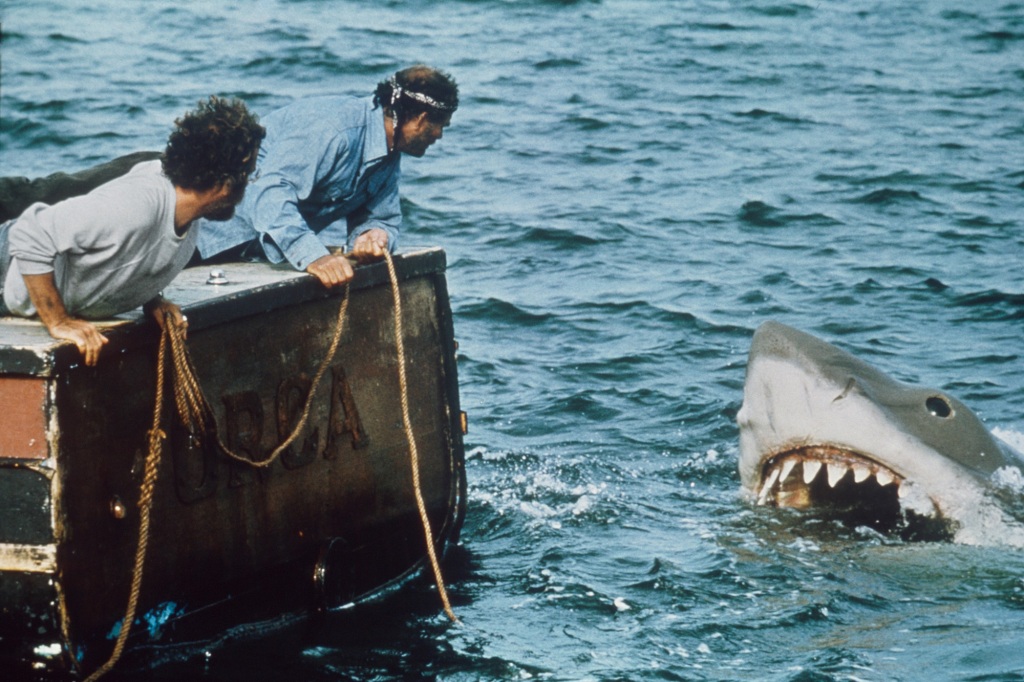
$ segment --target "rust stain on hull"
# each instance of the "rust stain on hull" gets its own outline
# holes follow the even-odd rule
[[[48,456],[46,432],[46,408],[47,380],[31,377],[0,376],[0,412],[3,416],[3,429],[0,429],[0,458],[25,459],[41,460]]]

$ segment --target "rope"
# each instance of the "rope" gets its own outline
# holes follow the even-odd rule
[[[132,582],[126,610],[113,651],[107,662],[89,676],[85,682],[94,682],[111,670],[121,657],[135,617],[142,581],[149,536],[150,514],[163,441],[167,436],[160,428],[163,404],[166,348],[170,334],[166,333],[161,337],[158,356],[156,395],[152,427],[149,432],[149,450],[145,461],[144,476],[138,504],[140,509],[140,524],[138,541],[134,562]],[[168,321],[165,325],[165,330],[176,326]]]
[[[344,297],[339,309],[332,340],[326,355],[318,368],[306,398],[301,417],[287,438],[283,441],[263,460],[253,460],[235,452],[226,446],[221,439],[209,404],[196,377],[196,372],[185,343],[184,329],[173,328],[170,333],[171,347],[176,370],[176,388],[175,395],[179,414],[183,422],[193,433],[202,432],[213,433],[220,448],[231,458],[254,467],[263,468],[270,466],[299,436],[308,421],[316,391],[336,353],[342,335],[349,302],[350,290],[346,284]]]
[[[139,497],[140,517],[139,534],[129,598],[112,654],[107,661],[84,681],[94,682],[111,670],[121,657],[134,620],[140,593],[149,538],[150,516],[162,445],[166,435],[160,428],[163,406],[167,349],[170,345],[175,372],[175,400],[178,412],[184,424],[194,432],[198,429],[205,429],[212,424],[212,412],[196,377],[195,369],[185,343],[185,327],[166,321],[158,350],[156,393],[154,404],[153,426],[149,432],[149,449],[145,462],[144,475]],[[212,429],[221,448],[233,458],[256,467],[267,467],[298,437],[308,420],[313,396],[339,345],[349,300],[349,287],[346,286],[344,298],[340,306],[333,338],[327,354],[319,368],[310,389],[302,415],[289,437],[278,446],[266,460],[256,462],[235,453],[224,446],[214,424]]]
[[[390,277],[394,303],[395,332],[397,352],[402,412],[404,428],[409,447],[415,498],[425,534],[427,551],[438,590],[446,613],[453,623],[459,622],[450,605],[441,570],[434,546],[433,535],[422,494],[420,482],[418,453],[412,427],[408,402],[408,391],[405,366],[404,333],[400,294],[397,276],[390,253],[385,252],[385,257]]]
[[[211,408],[196,377],[196,372],[185,343],[185,327],[169,322],[165,324],[158,351],[156,391],[153,425],[149,432],[149,450],[145,461],[144,476],[140,491],[140,524],[130,592],[125,614],[111,657],[84,682],[94,682],[111,670],[121,657],[134,620],[140,593],[149,538],[150,517],[159,461],[166,435],[160,428],[163,406],[167,349],[170,345],[175,374],[174,395],[177,411],[184,424],[193,432],[212,432],[224,453],[236,460],[255,467],[268,467],[298,438],[308,421],[314,395],[336,352],[342,335],[351,289],[346,285],[344,297],[339,309],[333,337],[329,348],[314,377],[300,418],[289,436],[277,446],[266,459],[255,461],[234,452],[225,446],[220,437]],[[403,422],[410,453],[414,493],[426,540],[427,552],[445,612],[453,622],[459,622],[451,607],[434,545],[433,536],[421,488],[418,455],[409,412],[401,301],[397,275],[390,254],[385,252],[394,301],[395,330]]]

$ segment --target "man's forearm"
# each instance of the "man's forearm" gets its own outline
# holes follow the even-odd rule
[[[64,303],[56,286],[55,279],[53,272],[23,276],[27,291],[41,321],[49,330],[63,322],[69,317]]]
[[[40,318],[53,338],[72,341],[82,353],[86,365],[93,366],[97,364],[100,350],[107,342],[107,338],[90,322],[72,317],[68,313],[56,285],[53,272],[29,275],[23,276],[29,296]]]

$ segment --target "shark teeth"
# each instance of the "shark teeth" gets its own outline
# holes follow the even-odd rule
[[[758,500],[759,504],[764,504],[771,489],[780,476],[780,469],[772,469],[770,472],[763,486]]]
[[[827,469],[828,483],[831,488],[834,488],[839,481],[843,478],[848,470],[847,465],[841,464],[827,463]]]
[[[779,480],[782,482],[786,481],[797,464],[797,458],[788,458],[783,461]]]
[[[899,491],[906,495],[907,486],[903,478],[891,470],[877,463],[852,453],[831,447],[807,447],[781,454],[769,459],[764,466],[762,482],[758,491],[757,503],[761,505],[771,504],[775,506],[805,508],[815,504],[812,490],[825,490],[814,486],[824,469],[826,474],[821,485],[827,484],[828,489],[851,485],[842,481],[852,479],[852,485],[857,486],[874,484],[881,488],[896,484],[895,492]]]
[[[805,460],[803,463],[803,477],[804,483],[809,484],[815,479],[822,466],[822,462],[814,460]]]

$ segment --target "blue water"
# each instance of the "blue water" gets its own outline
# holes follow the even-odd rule
[[[231,680],[1020,680],[1024,675],[1024,551],[1007,547],[905,542],[751,505],[738,490],[736,425],[749,340],[759,322],[774,318],[835,342],[901,379],[949,390],[975,409],[990,428],[1019,444],[1024,437],[1024,4],[1020,2],[723,0],[242,2],[218,3],[7,0],[2,10],[1,173],[31,175],[78,168],[133,150],[161,148],[173,119],[210,93],[241,96],[262,113],[300,97],[327,92],[365,93],[395,69],[421,60],[449,70],[460,82],[463,104],[441,143],[404,166],[405,245],[441,245],[447,250],[463,403],[470,420],[467,448],[470,498],[462,545],[444,564],[460,626],[446,622],[429,581],[330,621],[319,631],[266,632],[110,680]]]

